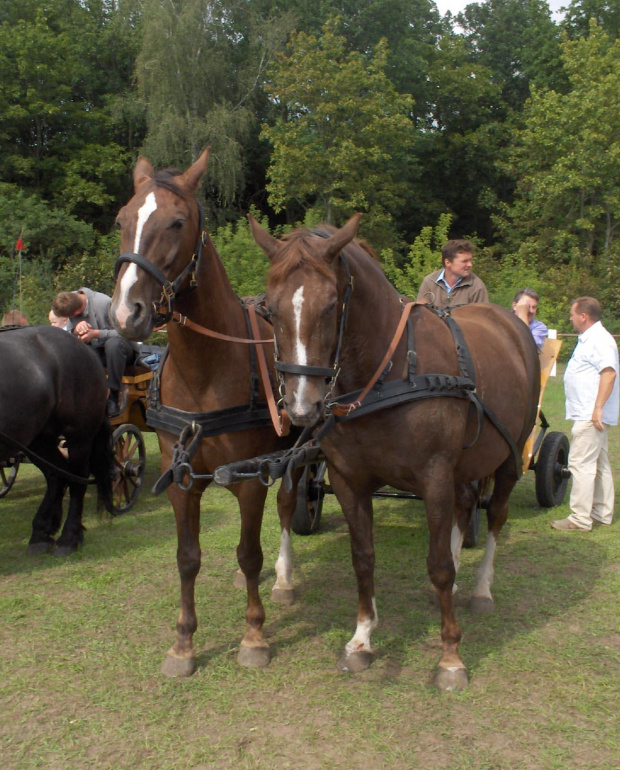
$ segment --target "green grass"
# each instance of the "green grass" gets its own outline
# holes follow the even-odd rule
[[[616,524],[585,534],[559,533],[549,527],[550,519],[568,515],[568,505],[549,511],[537,507],[533,473],[527,473],[514,491],[509,521],[497,553],[494,615],[472,616],[467,605],[483,549],[464,551],[455,606],[463,632],[462,653],[470,674],[470,687],[458,695],[435,692],[431,679],[440,654],[439,615],[430,600],[426,572],[427,533],[422,503],[400,500],[376,501],[377,598],[380,624],[373,637],[377,659],[369,670],[353,678],[337,673],[335,664],[355,625],[356,593],[346,528],[335,499],[327,497],[321,533],[308,538],[294,537],[296,602],[291,608],[272,605],[269,599],[279,539],[274,493],[270,493],[264,528],[265,565],[261,590],[267,612],[266,630],[272,649],[272,664],[261,672],[239,668],[235,656],[244,630],[245,594],[232,588],[239,520],[232,496],[220,489],[209,490],[202,501],[203,566],[197,583],[198,669],[190,680],[166,680],[158,671],[173,638],[178,602],[174,517],[166,497],[153,498],[148,490],[159,472],[155,438],[148,434],[148,484],[133,513],[111,520],[96,517],[92,500],[87,505],[85,546],[68,560],[26,555],[31,520],[43,492],[42,477],[32,467],[22,466],[14,489],[0,504],[0,618],[1,768],[433,768],[618,768],[620,764],[618,700],[620,669],[620,548]],[[562,384],[558,378],[548,387],[543,408],[553,430],[565,430]],[[612,430],[612,465],[619,471],[620,443]]]

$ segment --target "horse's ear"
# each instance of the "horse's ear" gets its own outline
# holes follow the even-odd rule
[[[324,255],[329,260],[334,259],[347,244],[356,236],[359,224],[362,214],[358,213],[351,217],[345,225],[326,241]]]
[[[139,156],[134,171],[134,190],[137,191],[140,186],[154,177],[154,170],[152,165],[144,156]]]
[[[200,182],[206,171],[210,152],[210,148],[208,145],[192,166],[187,169],[181,176],[183,186],[187,188],[193,192],[197,189]]]
[[[277,254],[279,247],[279,241],[275,238],[259,224],[252,214],[248,213],[247,217],[250,224],[252,234],[254,239],[257,244],[263,251],[270,260]]]

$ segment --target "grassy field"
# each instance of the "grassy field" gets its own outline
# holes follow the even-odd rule
[[[203,502],[202,532],[203,566],[197,585],[199,627],[195,640],[199,652],[197,673],[188,680],[165,680],[158,670],[173,639],[178,600],[174,519],[166,497],[152,498],[148,489],[158,474],[157,447],[150,434],[148,485],[133,513],[112,520],[96,518],[90,501],[84,548],[67,560],[26,555],[32,516],[43,493],[42,477],[32,467],[22,467],[12,493],[0,503],[0,648],[0,768],[341,768],[349,770],[419,768],[620,768],[620,737],[620,545],[617,524],[587,533],[560,533],[549,528],[549,520],[569,514],[566,504],[552,511],[537,508],[533,473],[527,473],[514,492],[509,521],[497,553],[494,615],[474,617],[467,608],[482,547],[464,552],[456,603],[463,634],[462,653],[470,674],[470,687],[460,694],[439,693],[431,681],[440,654],[439,615],[430,599],[425,566],[427,531],[421,502],[382,500],[376,503],[377,591],[380,625],[373,637],[377,659],[369,670],[354,677],[337,673],[336,661],[355,628],[356,596],[346,526],[334,498],[327,497],[321,533],[294,541],[297,602],[288,608],[269,602],[279,535],[272,494],[264,526],[265,569],[262,583],[273,662],[265,671],[238,668],[235,655],[243,632],[244,593],[232,588],[239,517],[225,490],[209,490]],[[563,391],[559,378],[548,386],[544,410],[554,430],[570,430],[563,418]],[[620,472],[620,433],[612,433],[612,464]]]

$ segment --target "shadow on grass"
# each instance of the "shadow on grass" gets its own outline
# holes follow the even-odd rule
[[[483,546],[464,553],[455,600],[456,615],[463,634],[462,653],[467,667],[474,675],[480,664],[519,636],[539,628],[570,611],[592,593],[606,559],[604,547],[594,535],[556,532],[549,527],[549,520],[568,514],[566,506],[556,512],[538,508],[532,500],[533,490],[526,487],[520,491],[497,548],[493,593],[496,605],[494,613],[482,616],[471,614],[468,605],[483,552]],[[382,665],[387,676],[396,677],[416,659],[437,662],[441,653],[440,616],[432,597],[426,566],[428,532],[422,503],[413,502],[375,502],[375,583],[380,625],[373,635],[376,662]],[[354,632],[357,612],[357,590],[351,562],[348,531],[339,508],[325,516],[319,535],[294,539],[296,602],[292,607],[278,608],[266,601],[274,661],[279,654],[295,654],[295,649],[304,646],[312,636],[327,638],[333,653],[326,665],[334,664]],[[486,537],[486,523],[481,526],[481,543]]]

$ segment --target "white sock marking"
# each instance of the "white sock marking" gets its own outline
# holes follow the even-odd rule
[[[485,553],[477,575],[477,584],[473,595],[479,597],[485,597],[491,599],[491,587],[494,575],[494,556],[496,548],[496,540],[492,533],[489,533],[486,543]]]
[[[288,589],[292,589],[292,563],[290,543],[290,536],[286,529],[282,529],[281,535],[279,555],[275,565],[276,577],[274,588]]]
[[[379,621],[375,598],[373,597],[372,602],[374,617],[371,619],[365,619],[357,623],[356,631],[352,639],[345,646],[346,653],[350,654],[357,651],[364,651],[371,652],[370,636],[372,631],[377,627]]]

